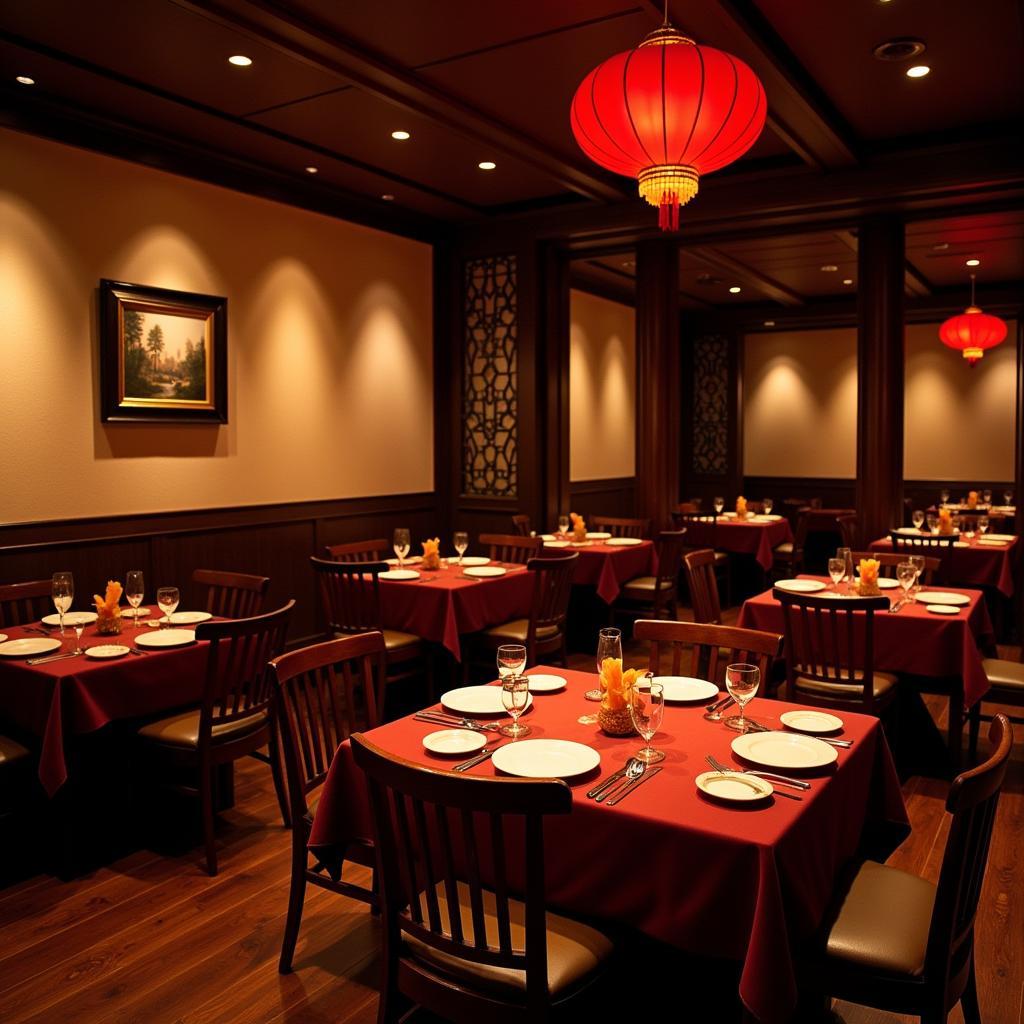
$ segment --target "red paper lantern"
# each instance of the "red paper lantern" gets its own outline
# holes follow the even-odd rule
[[[697,195],[700,176],[734,162],[754,144],[763,129],[767,111],[766,94],[757,76],[744,62],[718,49],[698,45],[666,23],[632,50],[614,55],[592,70],[578,87],[571,106],[571,126],[577,142],[590,159],[613,172],[638,178],[640,196],[660,208],[659,223],[663,230],[678,229],[679,207]]]
[[[940,340],[949,347],[960,351],[971,367],[984,356],[984,351],[998,345],[1007,337],[1007,324],[996,316],[984,313],[981,308],[974,305],[974,277],[972,273],[972,301],[962,314],[955,315],[944,322],[939,329]]]

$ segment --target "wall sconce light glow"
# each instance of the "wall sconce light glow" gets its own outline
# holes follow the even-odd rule
[[[906,76],[914,79],[926,77],[930,71],[930,67],[926,65],[916,65],[907,69]]]
[[[838,266],[833,264],[825,264],[820,267],[821,272],[838,272]]]
[[[391,137],[395,140],[400,141],[404,141],[410,139],[410,132],[403,130],[396,130],[391,133]]]
[[[492,161],[481,161],[477,166],[482,170],[488,171],[496,169],[496,163]]]
[[[740,286],[731,286],[728,291],[733,294],[738,294],[742,290]]]
[[[766,327],[774,327],[775,325],[775,321],[773,320],[767,320],[762,323]]]
[[[965,261],[965,265],[969,267],[975,267],[980,266],[981,261],[977,258],[972,258]]]
[[[395,197],[394,195],[389,193],[381,194],[381,199],[384,201],[394,201]]]
[[[233,55],[228,58],[228,62],[233,65],[239,67],[250,67],[253,63],[252,59],[244,55]]]
[[[843,279],[843,284],[846,285],[852,285],[853,283],[853,279]]]
[[[310,174],[317,174],[319,169],[315,166],[310,165],[310,166],[305,167],[305,171]]]
[[[28,86],[35,85],[35,80],[28,76],[19,75],[15,79],[17,83]]]

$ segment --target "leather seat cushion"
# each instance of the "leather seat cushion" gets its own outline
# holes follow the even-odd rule
[[[384,638],[385,648],[388,652],[397,650],[416,645],[421,643],[421,638],[416,635],[395,630],[386,629],[382,630]]]
[[[635,590],[653,593],[655,589],[670,590],[674,586],[674,582],[670,580],[660,580],[660,586],[657,577],[651,576],[642,576],[631,579],[623,585],[623,589],[628,590]]]
[[[867,860],[859,869],[843,899],[837,918],[830,931],[826,943],[826,952],[829,959],[868,968],[888,974],[918,977],[923,973],[928,937],[936,891],[933,884],[912,874]]]
[[[983,659],[983,667],[991,685],[1016,690],[1024,695],[1024,663],[998,659]]]
[[[551,997],[557,996],[584,979],[608,959],[613,950],[613,944],[604,934],[586,925],[549,911],[546,916],[547,940],[548,986]],[[506,997],[512,995],[521,999],[526,993],[526,972],[462,960],[456,956],[433,949],[414,937],[405,934],[406,948],[415,958],[424,962],[433,969],[474,986]],[[510,898],[509,907],[511,942],[514,950],[523,951],[525,939],[525,903]],[[499,946],[494,894],[484,890],[483,897],[487,942],[494,947]],[[473,933],[469,887],[458,881],[459,910],[465,940],[472,942]],[[448,910],[443,886],[440,882],[437,887],[440,916],[446,933],[450,938]],[[426,913],[425,897],[421,894],[421,904]]]
[[[793,542],[783,542],[773,548],[774,555],[792,555],[794,547]]]
[[[140,728],[139,735],[148,740],[162,744],[181,747],[197,747],[201,711],[197,709],[184,712],[152,722]],[[239,739],[260,729],[267,724],[267,712],[260,712],[249,718],[213,725],[212,734],[214,740],[226,741]]]
[[[802,691],[838,699],[859,700],[863,692],[862,687],[845,683],[828,683],[802,676],[796,676],[796,688],[798,692]],[[898,681],[895,675],[875,670],[873,674],[873,693],[876,700],[885,696],[896,686]],[[863,672],[855,670],[854,679],[863,680]]]
[[[529,623],[528,619],[523,618],[509,621],[495,626],[483,631],[484,635],[489,637],[516,640],[525,643],[527,638]],[[559,629],[555,626],[546,626],[537,628],[536,635],[537,640],[544,640],[553,638],[559,635]]]
[[[729,560],[729,556],[728,552],[715,550],[714,555],[716,567],[727,563]]]
[[[4,735],[0,735],[0,765],[12,763],[23,759],[29,756],[29,751],[14,740]]]

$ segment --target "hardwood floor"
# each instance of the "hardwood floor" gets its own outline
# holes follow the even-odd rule
[[[141,850],[69,883],[40,874],[0,891],[0,1021],[9,1024],[117,1022],[121,1024],[272,1024],[336,1024],[376,1020],[378,926],[364,905],[315,888],[309,889],[293,975],[279,976],[277,966],[287,895],[289,834],[281,827],[269,773],[263,764],[243,760],[238,770],[235,806],[220,817],[221,873],[211,880],[202,868],[199,845],[178,857]],[[996,822],[977,935],[979,993],[986,1024],[1024,1024],[1024,733],[1018,726],[1018,742]],[[916,776],[903,787],[915,830],[889,863],[936,880],[948,825],[943,808],[946,784]],[[910,1019],[837,1003],[836,1018],[848,1024],[883,1024]],[[944,729],[944,701],[929,697],[927,707]],[[630,649],[626,660],[640,664],[644,652]],[[574,667],[588,668],[590,658],[573,658]],[[958,1009],[949,1021],[963,1021]]]

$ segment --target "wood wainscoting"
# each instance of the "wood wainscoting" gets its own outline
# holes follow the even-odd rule
[[[570,482],[569,489],[572,511],[582,515],[589,520],[595,515],[632,518],[636,516],[636,477],[624,477]]]
[[[181,589],[183,609],[195,606],[190,580],[193,570],[201,567],[261,574],[272,579],[267,608],[297,599],[290,630],[290,643],[298,644],[316,639],[323,631],[309,555],[320,554],[326,544],[377,537],[390,538],[394,527],[409,527],[415,552],[423,538],[439,535],[438,501],[433,493],[408,494],[38,522],[0,526],[0,582],[48,578],[56,571],[70,570],[74,575],[77,589],[74,608],[87,609],[93,592],[102,593],[107,579],[123,580],[128,569],[143,569],[146,583],[145,605],[155,609],[156,588],[173,584]]]
[[[750,501],[761,501],[768,496],[774,500],[776,511],[783,512],[788,510],[782,506],[787,498],[820,499],[823,508],[855,508],[855,482],[854,478],[817,478],[745,476],[743,482],[745,497]],[[736,496],[726,496],[726,507],[731,508]]]

